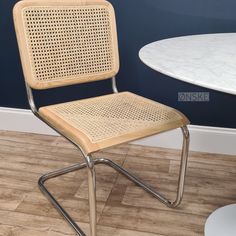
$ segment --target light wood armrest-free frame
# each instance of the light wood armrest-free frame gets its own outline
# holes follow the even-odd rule
[[[111,4],[104,0],[25,0],[17,3],[13,11],[15,27],[27,92],[30,107],[35,115],[76,146],[83,154],[85,162],[43,175],[39,180],[39,187],[57,209],[73,228],[78,235],[84,236],[84,233],[44,185],[45,181],[70,172],[86,168],[88,172],[90,216],[90,236],[97,236],[96,223],[96,193],[95,164],[102,164],[108,165],[116,170],[144,189],[169,207],[177,207],[182,200],[187,163],[189,142],[189,133],[187,127],[189,121],[183,114],[172,108],[129,92],[118,92],[116,85],[115,77],[119,70],[119,59],[116,26],[114,10]],[[99,150],[119,144],[135,140],[181,127],[183,135],[183,142],[180,171],[176,199],[171,201],[166,198],[132,174],[110,160],[102,158],[93,159],[92,154]],[[114,93],[98,97],[74,101],[37,108],[35,104],[32,89],[47,89],[82,83],[86,83],[106,79],[111,79]]]

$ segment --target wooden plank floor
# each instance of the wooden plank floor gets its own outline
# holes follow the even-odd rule
[[[190,153],[185,195],[181,206],[177,209],[169,209],[109,167],[97,166],[98,230],[98,236],[203,236],[204,224],[208,215],[218,207],[236,202],[236,156],[217,155],[198,153]],[[78,151],[70,144],[60,137],[0,131],[0,236],[51,236],[76,235],[40,192],[37,186],[37,180],[41,174],[53,170],[81,162],[82,158]],[[164,194],[173,198],[175,190],[179,165],[179,151],[130,145],[122,145],[96,154],[96,156],[110,158],[129,169],[158,189],[162,190]],[[86,169],[48,182],[48,185],[62,204],[71,214],[85,232],[89,233],[89,225]]]

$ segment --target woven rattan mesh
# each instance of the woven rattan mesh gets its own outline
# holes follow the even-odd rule
[[[78,79],[78,82],[86,82],[93,79],[95,74],[100,79],[105,79],[106,75],[113,71],[115,66],[114,64],[115,56],[112,37],[111,13],[106,5],[89,5],[87,6],[48,6],[44,7],[40,6],[32,6],[23,8],[23,18],[28,50],[30,55],[30,62],[34,80],[38,82],[48,82],[69,79]]]
[[[115,94],[72,102],[49,106],[45,108],[55,114],[75,128],[81,131],[94,143],[126,134],[139,131],[141,132],[148,129],[170,124],[177,121],[181,121],[183,118],[177,111],[171,108],[128,92]]]

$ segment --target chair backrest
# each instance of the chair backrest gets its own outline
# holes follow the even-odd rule
[[[13,9],[14,21],[17,38],[25,80],[31,88],[38,89],[45,89],[106,79],[110,78],[116,75],[119,69],[119,60],[117,40],[116,24],[114,10],[111,4],[104,0],[25,0],[17,3]]]

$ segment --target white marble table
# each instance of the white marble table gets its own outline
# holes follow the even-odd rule
[[[219,91],[231,94],[236,95],[236,33],[225,33],[223,34],[212,34],[188,36],[167,39],[154,42],[143,47],[139,53],[140,59],[148,66],[161,73],[182,81]],[[205,236],[236,236],[236,204],[232,204],[218,209],[209,216],[205,225]]]
[[[236,95],[236,33],[226,33],[224,34],[212,34],[188,36],[167,39],[154,42],[145,46],[140,50],[139,55],[143,63],[155,70],[176,79],[184,81],[193,84],[220,91],[227,93]]]

